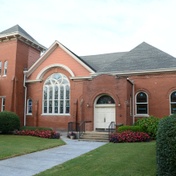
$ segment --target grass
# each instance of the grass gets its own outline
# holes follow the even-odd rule
[[[49,139],[36,137],[28,136],[9,135],[0,135],[0,160],[17,156],[29,153],[46,149],[54,147],[65,144],[62,140],[58,139]]]
[[[145,143],[118,143],[120,144],[109,143],[95,150],[74,159],[52,168],[37,175],[38,176],[69,176],[73,175],[80,176],[84,175],[85,176],[109,176],[113,175],[122,176],[156,176],[156,152],[155,154],[156,142],[147,142]]]

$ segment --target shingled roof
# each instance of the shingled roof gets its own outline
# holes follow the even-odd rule
[[[46,47],[43,46],[39,43],[32,37],[23,29],[18,25],[16,25],[8,29],[1,32],[0,33],[0,39],[6,38],[9,37],[15,37],[13,36],[18,35],[22,37],[27,41],[30,41],[27,43],[31,43],[35,45],[41,49],[42,50],[46,50]]]
[[[108,54],[95,55],[89,56],[85,56],[81,57],[83,60],[93,67],[96,71],[97,72],[108,72],[127,73],[149,71],[154,71],[168,69],[176,67],[176,58],[152,46],[144,42],[139,45],[130,51],[129,52],[125,52]]]

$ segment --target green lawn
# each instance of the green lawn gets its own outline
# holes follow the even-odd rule
[[[79,157],[52,168],[48,170],[37,175],[38,176],[84,176],[123,176],[156,176],[156,151],[155,153],[156,143],[154,142],[147,142],[145,143],[118,143],[120,144],[109,143],[93,151],[83,155]]]
[[[58,139],[48,139],[36,137],[28,136],[9,135],[0,135],[0,160],[3,159],[12,157],[29,153],[37,151],[54,147],[65,144],[62,140]]]

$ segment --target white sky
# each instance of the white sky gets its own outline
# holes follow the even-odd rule
[[[176,0],[0,0],[0,32],[13,26],[18,24],[27,32],[41,44],[47,47],[51,46],[56,39],[79,56],[114,52],[129,51],[144,41],[176,57]]]

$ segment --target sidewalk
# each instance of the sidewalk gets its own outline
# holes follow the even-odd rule
[[[95,142],[85,141],[71,140],[64,136],[60,136],[67,144],[62,146],[37,152],[8,159],[0,161],[0,176],[31,176],[41,172],[48,169],[52,167],[63,163],[67,161],[97,148],[107,143],[103,142]]]

